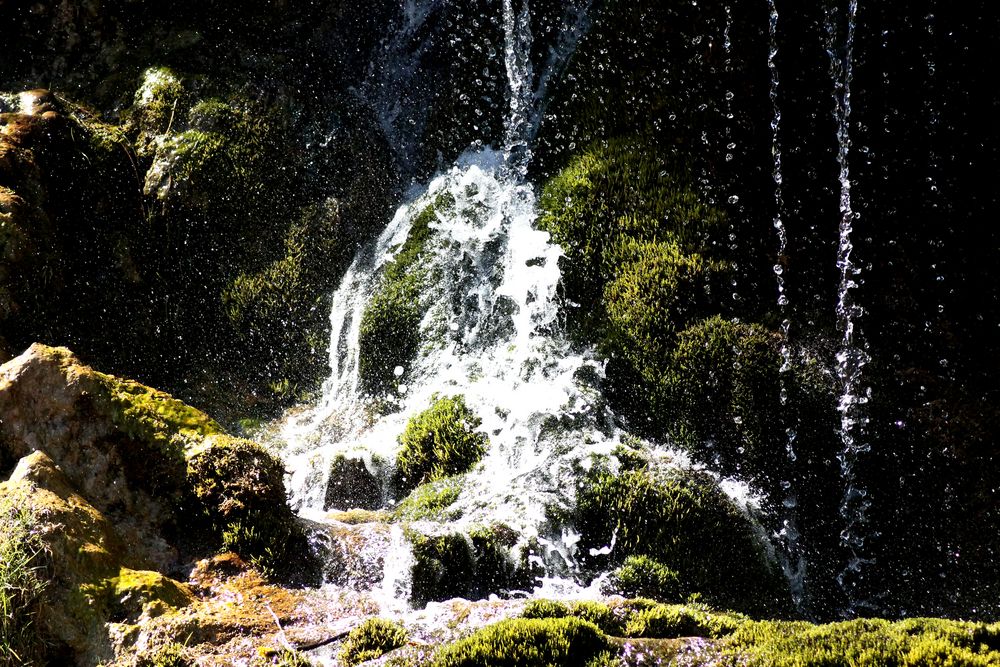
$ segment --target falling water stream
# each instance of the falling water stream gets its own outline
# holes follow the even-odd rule
[[[786,288],[785,264],[788,242],[788,236],[783,217],[784,211],[781,135],[780,77],[776,60],[778,52],[778,39],[777,32],[779,17],[775,0],[769,0],[769,31],[768,68],[770,76],[769,98],[771,102],[773,114],[771,122],[775,213],[773,223],[778,242],[777,255],[778,260],[773,267],[778,293],[777,304],[782,317],[781,330],[780,404],[787,409],[789,376],[793,366],[793,352],[789,341],[791,323],[788,311],[789,303]],[[782,541],[784,548],[782,567],[789,583],[795,605],[800,609],[804,607],[805,595],[806,559],[801,549],[797,513],[798,499],[791,479],[781,481],[784,492],[782,526],[778,537]],[[794,427],[789,425],[786,431],[786,455],[793,468],[797,459],[796,444],[797,433]]]
[[[857,323],[864,313],[863,309],[855,300],[852,292],[859,285],[861,269],[853,260],[852,230],[858,217],[851,205],[850,154],[851,86],[853,74],[853,51],[858,5],[857,0],[849,0],[846,21],[846,32],[841,49],[835,42],[837,33],[832,12],[827,13],[831,73],[835,86],[834,100],[837,129],[841,219],[837,259],[840,277],[836,312],[838,327],[842,334],[841,348],[836,357],[836,370],[841,389],[838,405],[840,416],[839,434],[842,444],[840,461],[844,492],[840,510],[844,525],[840,541],[850,554],[846,568],[838,575],[838,581],[846,596],[849,613],[870,602],[859,598],[857,592],[865,566],[871,562],[865,553],[865,522],[870,502],[867,498],[867,490],[859,479],[858,470],[862,457],[870,448],[864,435],[865,415],[864,407],[868,400],[862,385],[862,372],[868,359]]]

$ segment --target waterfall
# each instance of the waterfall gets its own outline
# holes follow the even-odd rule
[[[789,314],[789,300],[786,292],[785,261],[787,251],[788,237],[783,218],[784,210],[782,160],[780,133],[781,126],[780,87],[780,78],[776,60],[778,52],[778,39],[777,32],[779,17],[775,0],[768,0],[769,18],[769,43],[767,64],[770,76],[769,96],[772,107],[772,118],[771,122],[775,213],[773,223],[778,242],[777,261],[773,267],[778,293],[777,305],[782,318],[781,331],[780,403],[787,413],[789,376],[792,369],[792,351],[789,340],[791,325]],[[778,536],[784,546],[783,569],[789,583],[794,602],[801,610],[805,600],[804,586],[806,571],[806,561],[801,549],[797,517],[798,498],[791,480],[784,480],[782,484],[784,493],[782,526]],[[786,456],[793,468],[797,458],[795,445],[797,436],[795,428],[790,425],[786,431]]]
[[[838,327],[842,335],[841,348],[836,357],[836,371],[841,390],[838,406],[840,421],[838,432],[842,445],[839,459],[844,490],[840,511],[844,524],[840,541],[850,554],[848,564],[838,576],[838,582],[846,596],[850,613],[869,602],[858,598],[858,589],[863,578],[863,570],[871,561],[865,554],[865,525],[870,502],[867,498],[867,490],[858,478],[858,470],[862,457],[870,448],[864,435],[865,417],[864,407],[868,400],[862,385],[862,372],[868,358],[857,324],[865,311],[854,299],[853,290],[859,285],[861,269],[853,260],[852,228],[858,217],[851,207],[850,148],[851,87],[853,72],[853,49],[858,7],[857,0],[849,0],[845,40],[840,50],[835,42],[837,32],[831,11],[827,13],[831,73],[835,86],[834,100],[837,129],[840,194],[840,219],[837,261],[840,277],[836,310]]]
[[[536,192],[525,180],[531,157],[531,146],[544,109],[546,86],[565,64],[586,29],[588,0],[566,10],[561,34],[555,37],[539,73],[532,62],[531,16],[527,2],[503,0],[504,58],[509,84],[509,107],[502,149],[474,145],[424,187],[415,187],[375,243],[357,255],[334,295],[331,316],[330,373],[319,405],[284,424],[285,457],[292,472],[291,498],[301,514],[323,520],[324,496],[333,458],[344,455],[362,459],[374,474],[395,458],[396,440],[411,416],[427,408],[436,396],[462,395],[491,441],[482,461],[464,477],[458,497],[449,508],[458,517],[431,531],[467,531],[477,526],[501,523],[514,529],[524,543],[534,544],[534,558],[544,567],[543,590],[563,595],[588,590],[576,576],[575,544],[579,539],[571,525],[551,518],[574,507],[578,474],[592,466],[595,456],[609,457],[622,442],[622,433],[601,392],[605,364],[592,349],[574,348],[560,326],[558,294],[560,248],[536,227]],[[379,288],[382,275],[408,237],[416,219],[433,211],[419,271],[430,278],[420,293],[419,353],[394,367],[394,386],[381,398],[366,395],[361,378],[361,331],[366,309]],[[379,598],[397,605],[407,597],[407,537],[397,530],[391,538]],[[747,503],[748,492],[738,484],[726,482],[726,489]],[[678,467],[692,465],[684,455],[663,450]]]

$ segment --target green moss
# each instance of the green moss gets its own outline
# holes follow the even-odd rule
[[[665,601],[676,601],[682,596],[682,589],[677,572],[648,556],[640,555],[627,557],[619,568],[613,572],[610,583],[614,591],[626,597],[642,597]]]
[[[545,599],[535,599],[528,602],[525,606],[522,612],[522,617],[531,619],[546,618],[562,618],[570,615],[569,607],[562,602]]]
[[[167,131],[173,119],[176,122],[179,108],[181,114],[185,110],[181,104],[186,95],[182,80],[175,72],[166,67],[152,67],[143,72],[143,81],[135,95],[134,106],[130,115],[130,122],[143,134],[159,134]]]
[[[398,366],[407,366],[417,355],[420,345],[419,326],[426,308],[421,295],[425,288],[426,274],[424,263],[426,248],[432,234],[431,223],[436,221],[439,213],[454,206],[454,201],[450,194],[444,193],[415,216],[406,240],[397,251],[392,261],[385,267],[378,287],[362,315],[359,338],[359,375],[362,388],[373,396],[384,394],[395,386],[394,370]]]
[[[114,577],[80,585],[78,591],[88,609],[85,617],[93,614],[105,621],[119,622],[136,621],[144,612],[150,616],[158,615],[187,606],[194,600],[192,593],[186,586],[154,571],[141,571],[122,567]]]
[[[693,190],[691,176],[686,170],[664,160],[662,152],[643,138],[624,138],[594,144],[574,158],[566,168],[546,182],[540,200],[539,226],[549,232],[566,253],[563,281],[570,299],[580,304],[583,313],[600,304],[604,283],[614,277],[617,271],[615,251],[624,241],[675,244],[682,253],[698,253],[707,247],[709,233],[725,220],[721,212],[703,204]]]
[[[343,249],[338,241],[338,225],[341,219],[339,206],[335,200],[327,200],[321,204],[308,207],[289,228],[284,239],[282,255],[262,268],[240,272],[223,290],[222,297],[230,325],[238,332],[240,345],[249,356],[268,361],[260,366],[259,373],[269,381],[276,399],[280,401],[298,397],[319,384],[319,370],[325,367],[319,357],[325,353],[329,340],[330,280]]]
[[[351,630],[339,653],[340,660],[349,667],[366,661],[375,659],[395,649],[405,645],[408,639],[408,634],[402,626],[396,623],[379,618],[372,618]]]
[[[754,667],[819,667],[829,665],[849,665],[856,667],[930,667],[946,666],[981,667],[1000,664],[1000,624],[990,625],[938,619],[911,619],[894,623],[879,619],[860,619],[851,621],[821,625],[798,622],[753,622],[742,625],[725,644],[726,664]]]
[[[44,610],[44,597],[48,582],[42,571],[44,552],[40,537],[32,531],[36,521],[30,509],[22,503],[13,504],[7,496],[0,496],[0,664],[33,664],[44,654],[44,639],[37,622]]]
[[[475,527],[466,534],[455,532],[431,535],[422,534],[410,526],[405,532],[413,554],[411,602],[419,606],[431,601],[441,601],[457,597],[480,599],[515,588],[529,588],[530,568],[512,557],[512,551],[518,540],[518,534],[503,524]]]
[[[625,635],[629,637],[656,638],[701,637],[719,638],[732,634],[747,620],[743,617],[725,613],[714,612],[707,608],[699,605],[657,605],[650,608],[637,611],[628,619],[624,629]]]
[[[313,667],[314,663],[302,653],[284,648],[277,650],[270,648],[258,649],[261,658],[251,663],[255,667]]]
[[[705,474],[693,472],[677,473],[665,478],[655,478],[648,472],[632,471],[619,474],[597,473],[586,479],[579,490],[578,525],[582,533],[581,550],[597,549],[611,543],[612,535],[616,536],[616,546],[609,558],[619,564],[630,556],[645,556],[677,572],[681,587],[687,591],[703,593],[710,602],[726,607],[750,611],[772,611],[788,604],[785,585],[749,520],[719,488],[715,480]],[[590,558],[596,564],[606,557],[597,556]]]
[[[424,482],[436,480],[466,472],[476,464],[487,449],[488,439],[486,435],[476,431],[482,421],[466,406],[463,396],[438,398],[428,409],[411,418],[399,440],[401,448],[397,458],[394,482],[397,489],[411,489]]]
[[[287,504],[283,479],[284,467],[279,459],[254,442],[223,435],[209,436],[189,454],[187,473],[192,502],[222,549],[235,552],[247,559],[265,575],[280,576],[295,574],[308,577],[314,565],[304,534]]]
[[[208,416],[165,393],[135,382],[88,370],[87,376],[95,385],[91,395],[97,411],[109,415],[119,432],[128,439],[134,450],[128,460],[127,473],[141,486],[165,497],[179,493],[185,488],[185,467],[186,449],[206,436],[223,433],[222,428]],[[54,353],[64,354],[57,348]]]
[[[609,648],[607,639],[593,624],[574,618],[556,619],[511,619],[489,626],[462,640],[441,649],[430,663],[435,667],[504,667],[549,667],[585,665]]]
[[[458,517],[456,511],[449,511],[450,506],[457,500],[461,492],[464,479],[464,475],[456,475],[422,484],[413,490],[393,511],[393,520],[398,521],[414,521],[425,520],[442,521],[453,520]]]
[[[145,655],[138,658],[136,662],[137,667],[193,667],[194,663],[191,659],[187,657],[187,651],[183,645],[176,643],[169,643]]]
[[[648,383],[656,383],[666,359],[675,342],[676,333],[686,325],[710,313],[713,306],[713,285],[718,292],[725,267],[705,260],[699,254],[684,254],[678,244],[627,239],[614,250],[616,276],[606,284],[603,299],[609,330],[605,346],[622,354]]]
[[[418,606],[422,606],[431,601],[441,601],[457,597],[467,596],[473,585],[476,575],[476,564],[473,546],[467,537],[459,533],[450,533],[434,536],[422,535],[411,530],[406,533],[410,543],[414,561],[411,570],[412,585],[410,598],[412,603]]]

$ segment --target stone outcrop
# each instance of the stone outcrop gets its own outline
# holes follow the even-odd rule
[[[0,479],[0,502],[30,511],[32,531],[43,547],[46,587],[42,633],[61,662],[92,665],[112,657],[122,638],[112,639],[108,624],[130,624],[171,613],[195,601],[189,586],[169,577],[183,575],[193,558],[226,547],[252,560],[266,553],[282,558],[285,545],[295,534],[295,523],[285,500],[282,463],[254,442],[230,437],[210,417],[160,391],[96,371],[78,360],[68,349],[36,344],[0,368]]]

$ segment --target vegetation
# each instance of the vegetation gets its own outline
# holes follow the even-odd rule
[[[137,667],[193,667],[194,663],[187,655],[186,649],[182,644],[174,643],[168,643],[147,655],[142,657],[137,660]]]
[[[339,657],[342,662],[350,667],[377,658],[395,649],[405,645],[408,639],[408,634],[402,626],[394,622],[379,618],[371,618],[352,630],[343,644],[339,653]]]
[[[359,374],[363,390],[374,396],[383,395],[395,386],[394,368],[408,365],[416,357],[420,344],[419,326],[425,310],[422,294],[425,287],[426,271],[424,264],[427,244],[432,234],[431,223],[436,221],[439,212],[454,206],[453,198],[445,192],[414,217],[407,239],[397,251],[392,261],[385,267],[377,290],[372,296],[362,316],[359,339]]]
[[[577,523],[582,533],[581,547],[583,552],[610,544],[614,535],[616,545],[610,556],[591,556],[590,561],[606,560],[622,563],[630,556],[644,556],[677,573],[680,593],[702,593],[709,602],[728,608],[771,613],[787,606],[785,585],[748,517],[720,490],[713,478],[697,472],[676,473],[664,478],[655,478],[651,472],[636,470],[616,475],[600,472],[594,474],[580,487]]]
[[[543,619],[511,619],[483,628],[469,637],[442,648],[432,661],[433,667],[565,667],[586,665],[608,649],[608,641],[595,625],[575,618]]]
[[[461,533],[449,533],[434,536],[424,535],[411,530],[406,532],[414,560],[411,572],[412,585],[410,599],[412,604],[422,606],[431,601],[440,601],[469,595],[476,577],[476,561],[471,540]]]
[[[671,602],[681,599],[681,583],[677,572],[658,561],[645,555],[626,557],[621,566],[613,572],[610,582],[613,591],[626,597],[640,597]]]
[[[464,475],[454,475],[431,482],[427,482],[417,487],[405,497],[393,511],[393,518],[398,521],[408,521],[429,520],[442,521],[456,518],[457,511],[449,511],[450,506],[458,499],[461,492],[464,479]]]
[[[22,503],[12,504],[6,496],[0,498],[0,665],[26,665],[39,664],[44,652],[43,632],[39,621],[44,609],[44,596],[47,584],[42,569],[44,562],[44,548],[38,536],[31,531],[35,522],[30,508]]]
[[[645,138],[627,137],[594,144],[574,157],[568,166],[546,182],[541,196],[539,226],[549,232],[566,252],[563,280],[569,300],[580,304],[581,314],[600,304],[605,284],[619,274],[618,260],[644,244],[652,243],[646,254],[662,249],[672,256],[703,253],[709,246],[710,233],[722,225],[724,217],[720,211],[704,204],[694,191],[690,174],[668,161]]]
[[[486,435],[476,430],[482,422],[466,405],[462,395],[437,398],[429,408],[411,418],[399,440],[401,448],[397,457],[394,483],[397,489],[405,490],[414,488],[422,483],[441,479],[466,472],[478,462],[487,449],[488,439]]]
[[[862,667],[931,667],[942,666],[983,667],[1000,664],[1000,626],[936,619],[917,618],[894,622],[878,619],[860,619],[824,625],[816,625],[800,622],[751,622],[740,627],[724,645],[728,664],[752,667],[818,667],[835,664]]]

